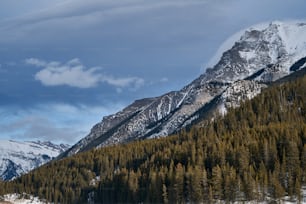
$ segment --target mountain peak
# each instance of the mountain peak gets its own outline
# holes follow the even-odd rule
[[[251,98],[260,93],[263,88],[268,87],[263,83],[269,83],[288,75],[293,72],[305,67],[306,59],[306,24],[302,22],[282,22],[276,21],[274,22],[257,25],[241,31],[239,37],[235,36],[229,39],[237,39],[232,42],[230,49],[224,51],[218,62],[211,68],[188,85],[179,91],[175,91],[167,93],[159,97],[137,100],[133,103],[119,112],[110,116],[104,117],[102,121],[94,126],[88,136],[81,140],[61,157],[90,149],[113,144],[124,143],[135,140],[140,139],[166,136],[186,126],[204,115],[207,117],[213,112],[221,108],[222,112],[226,112],[225,108],[238,106],[241,101]]]
[[[281,38],[284,44],[286,49],[290,51],[290,47],[295,48],[294,44],[301,46],[303,45],[297,42],[305,42],[305,37],[304,39],[306,26],[305,20],[292,20],[288,21],[273,21],[260,23],[250,26],[239,31],[235,33],[226,39],[221,45],[218,49],[216,53],[211,59],[208,63],[207,67],[213,68],[220,60],[224,52],[230,50],[237,42],[244,41],[252,41],[251,37],[255,37],[254,41],[256,38],[255,34],[258,34],[264,32],[267,34],[270,33],[270,35],[278,34]],[[305,43],[304,46],[305,48]]]
[[[266,23],[251,27],[243,31],[239,39],[233,43],[231,49],[224,51],[220,59],[216,65],[206,73],[203,82],[214,80],[231,83],[237,80],[243,79],[255,73],[272,65],[278,65],[271,76],[271,69],[268,76],[264,73],[256,80],[268,82],[289,74],[289,65],[301,58],[305,56],[306,44],[306,24],[299,22],[282,22],[276,21],[268,24]],[[234,39],[235,35],[229,38],[230,39]],[[284,65],[278,67],[280,64]]]

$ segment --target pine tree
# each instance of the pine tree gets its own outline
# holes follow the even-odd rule
[[[162,193],[163,191],[162,195],[163,199],[163,203],[167,204],[169,202],[168,197],[168,193],[167,188],[165,184],[163,184],[163,186]]]
[[[223,180],[221,168],[217,165],[212,170],[212,185],[214,197],[216,199],[222,199],[223,197]]]

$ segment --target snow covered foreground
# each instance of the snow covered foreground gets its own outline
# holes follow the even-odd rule
[[[47,201],[43,200],[41,200],[37,197],[35,197],[31,195],[23,194],[24,195],[16,194],[8,194],[2,197],[0,195],[0,204],[6,204],[10,203],[15,204],[44,204],[48,203]],[[284,204],[291,204],[298,203],[298,201],[296,200],[290,200],[290,198],[286,196],[286,197],[276,201],[277,203]],[[262,202],[256,201],[240,202],[236,201],[238,202],[234,202],[234,204],[238,204],[242,203],[247,204],[264,204],[269,203],[271,202],[265,201],[260,201]],[[300,203],[302,204],[306,204],[306,187],[303,187],[302,192],[302,199]],[[223,204],[227,202],[221,201],[216,201],[216,203]]]
[[[0,204],[2,203],[5,204],[3,203],[23,204],[44,204],[48,202],[44,201],[43,201],[36,197],[30,195],[22,194],[24,195],[16,194],[8,194],[3,197],[4,198],[0,197]]]

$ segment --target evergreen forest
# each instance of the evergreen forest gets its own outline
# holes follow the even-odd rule
[[[296,202],[303,200],[301,190],[306,184],[306,75],[291,81],[272,85],[253,99],[245,101],[239,108],[229,110],[225,116],[216,115],[214,120],[200,122],[169,137],[139,141],[87,151],[61,160],[51,162],[19,178],[9,182],[0,182],[0,195],[11,193],[24,193],[31,194],[55,203],[84,203],[90,201],[97,203],[213,203],[221,200],[225,202],[254,200],[259,201],[278,201],[286,196]]]

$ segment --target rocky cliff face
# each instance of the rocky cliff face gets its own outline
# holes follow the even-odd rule
[[[237,107],[241,101],[251,98],[261,92],[261,89],[267,87],[266,83],[274,81],[305,67],[306,57],[306,24],[298,22],[285,23],[279,22],[274,22],[264,26],[256,27],[247,29],[238,41],[234,42],[232,48],[225,51],[217,64],[212,68],[207,69],[206,73],[200,76],[191,83],[179,91],[170,92],[159,97],[138,100],[121,111],[117,113],[103,118],[102,121],[94,126],[88,136],[81,140],[60,157],[67,156],[93,148],[127,142],[139,139],[159,137],[168,135],[191,123],[199,117],[209,111],[218,111],[225,114],[227,107]]]

